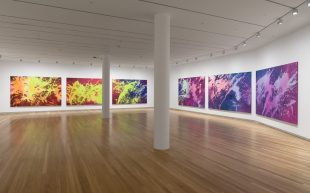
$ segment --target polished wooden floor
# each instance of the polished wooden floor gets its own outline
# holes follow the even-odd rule
[[[100,111],[39,113],[0,115],[0,193],[125,193],[129,192],[142,193],[160,193],[164,192],[183,193],[303,193],[310,192],[310,142],[295,137],[253,122],[175,111],[171,111],[171,150],[163,152],[152,150],[152,139],[153,109],[145,110],[114,110],[112,120],[102,120]]]

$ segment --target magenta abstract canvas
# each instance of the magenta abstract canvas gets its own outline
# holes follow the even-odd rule
[[[178,80],[178,97],[179,105],[184,106],[196,107],[201,108],[205,108],[205,77],[192,77],[188,78],[182,78]]]
[[[251,113],[251,72],[246,72],[244,73],[240,73],[226,74],[211,76],[210,75],[208,83],[209,95],[209,101],[208,99],[209,108],[212,109],[232,111],[239,112]]]
[[[266,69],[262,70],[256,72],[256,112],[257,114],[293,124],[298,124],[298,62],[288,64],[284,65]]]

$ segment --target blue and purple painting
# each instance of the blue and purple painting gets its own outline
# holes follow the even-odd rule
[[[211,76],[210,75],[208,85],[209,95],[209,108],[212,109],[232,111],[248,113],[251,113],[251,72],[246,72],[244,73],[240,73],[226,74]]]
[[[284,65],[266,69],[262,70],[256,72],[256,113],[263,116],[294,124],[298,124],[298,62],[288,64]]]
[[[180,78],[178,81],[178,101],[180,106],[188,106],[192,107],[205,108],[205,77],[191,77],[189,78]]]

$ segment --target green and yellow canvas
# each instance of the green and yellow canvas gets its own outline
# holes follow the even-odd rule
[[[81,78],[67,78],[67,88],[66,86],[67,95],[66,102],[67,100],[67,105],[71,106],[74,105],[98,105],[102,104],[102,79]]]
[[[10,106],[13,107],[37,106],[61,106],[61,78],[57,77],[40,77],[18,76],[10,76]]]

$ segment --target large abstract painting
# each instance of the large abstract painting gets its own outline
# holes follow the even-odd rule
[[[192,77],[188,78],[180,78],[178,81],[178,99],[179,105],[184,106],[196,107],[201,108],[205,108],[205,77]]]
[[[147,80],[140,80],[120,79],[115,79],[113,80],[112,81],[112,103],[115,104],[146,104],[147,102]]]
[[[298,62],[288,64],[267,69],[261,70],[256,72],[256,112],[257,114],[293,124],[298,124]]]
[[[239,112],[251,113],[251,72],[246,72],[244,73],[240,73],[226,74],[211,76],[210,75],[208,85],[209,93],[209,108],[212,109],[232,111]]]
[[[66,97],[67,105],[71,106],[72,105],[98,105],[102,104],[102,79],[81,78],[67,78],[66,89],[67,92]]]
[[[40,77],[18,76],[10,76],[10,103],[11,107],[39,106],[61,106],[61,78],[55,77]]]

